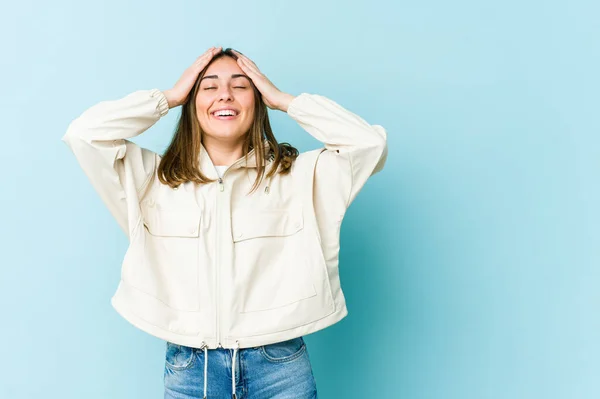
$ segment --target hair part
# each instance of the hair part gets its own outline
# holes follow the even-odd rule
[[[228,47],[213,57],[209,63],[200,73],[182,108],[175,132],[169,145],[163,154],[158,167],[158,175],[160,182],[174,188],[189,181],[199,184],[211,183],[217,179],[209,179],[199,168],[198,160],[204,135],[198,120],[195,100],[200,88],[200,83],[210,65],[215,61],[223,57],[230,57],[237,61],[237,55]],[[243,156],[248,161],[248,154],[254,149],[254,155],[256,162],[257,176],[250,192],[257,189],[264,178],[269,178],[277,173],[288,174],[295,160],[299,155],[299,151],[288,143],[278,143],[272,131],[268,115],[267,106],[263,101],[262,94],[250,80],[255,100],[253,123],[245,136],[243,147]],[[265,176],[266,168],[266,163],[269,159],[273,160],[271,169]],[[264,148],[263,143],[266,139],[268,143],[268,149]]]

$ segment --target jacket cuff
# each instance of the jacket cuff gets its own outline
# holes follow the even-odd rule
[[[149,90],[149,92],[150,96],[158,98],[157,110],[159,111],[161,117],[165,116],[168,113],[169,109],[168,102],[166,98],[166,97],[162,91],[156,88]]]
[[[287,113],[294,118],[297,114],[298,116],[298,111],[302,109],[302,105],[306,99],[311,95],[307,93],[301,93],[293,98],[291,102],[288,105]]]

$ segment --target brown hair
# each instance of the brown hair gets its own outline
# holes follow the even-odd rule
[[[189,181],[199,184],[211,183],[217,180],[207,178],[199,169],[197,160],[200,154],[200,145],[203,139],[203,132],[197,119],[195,99],[200,87],[200,82],[209,67],[215,60],[227,56],[237,60],[237,55],[229,47],[213,57],[209,64],[201,71],[195,84],[183,105],[175,133],[158,166],[158,176],[161,183],[174,187]],[[247,161],[249,152],[254,149],[258,175],[250,192],[254,191],[260,184],[265,174],[265,163],[260,160],[273,159],[273,165],[265,178],[269,178],[278,172],[282,174],[288,174],[294,161],[299,154],[298,150],[287,143],[278,143],[272,132],[266,106],[262,99],[262,94],[251,81],[255,102],[254,119],[244,141],[243,154]],[[268,150],[266,154],[263,144],[264,139],[268,141]]]

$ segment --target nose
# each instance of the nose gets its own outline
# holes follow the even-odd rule
[[[219,102],[220,101],[232,101],[233,99],[233,94],[231,88],[227,85],[223,85],[217,90],[219,90],[217,94]]]

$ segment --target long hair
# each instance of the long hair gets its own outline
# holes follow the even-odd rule
[[[195,99],[200,87],[200,82],[210,65],[219,58],[230,57],[237,61],[237,55],[228,48],[213,57],[209,64],[201,71],[195,84],[182,107],[181,114],[173,138],[164,153],[158,167],[158,176],[161,183],[166,184],[174,188],[183,183],[191,181],[198,185],[216,181],[206,177],[199,168],[198,160],[204,135],[197,118]],[[288,143],[278,143],[272,132],[266,106],[262,99],[261,93],[251,81],[255,102],[254,111],[254,118],[243,145],[243,156],[248,160],[248,153],[255,149],[255,156],[257,168],[257,176],[250,192],[254,191],[260,184],[263,178],[269,178],[277,173],[288,174],[294,161],[299,155],[299,151]],[[265,161],[270,159],[274,160],[270,171],[265,175]],[[269,142],[267,150],[263,144],[265,140]]]

